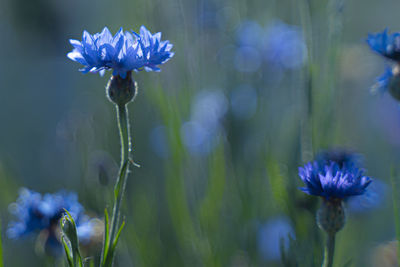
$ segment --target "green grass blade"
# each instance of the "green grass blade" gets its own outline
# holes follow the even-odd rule
[[[104,236],[103,251],[101,259],[101,266],[105,266],[105,261],[106,263],[109,247],[109,217],[107,209],[106,208],[104,212],[105,216],[105,221]]]
[[[119,238],[123,228],[124,228],[125,224],[125,221],[123,221],[119,229],[113,242],[112,249],[112,251],[114,251],[118,242]]]
[[[106,259],[105,260],[105,265],[103,266],[111,267],[112,265],[114,255],[116,247],[117,244],[121,233],[123,228],[124,228],[125,224],[125,222],[123,221],[116,235],[112,245],[109,249],[109,251]]]
[[[114,192],[114,196],[117,201],[121,188],[122,184],[122,183],[126,174],[128,167],[129,167],[130,159],[129,159],[124,162],[120,172],[119,175],[117,183],[115,186]]]
[[[72,256],[72,254],[68,245],[66,241],[65,240],[64,235],[62,238],[62,242],[64,249],[67,259],[67,261],[70,267],[74,267]]]

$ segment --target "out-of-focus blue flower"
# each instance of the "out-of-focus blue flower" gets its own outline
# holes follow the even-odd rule
[[[221,121],[228,109],[228,102],[224,94],[218,90],[206,90],[197,94],[193,102],[190,121],[186,122],[182,125],[181,130],[183,141],[188,150],[193,153],[203,155],[209,153],[215,146],[218,135],[221,131]]]
[[[264,33],[264,29],[255,21],[249,20],[244,20],[239,26],[237,32],[237,39],[239,46],[246,46],[259,47],[261,43],[260,42],[262,37]]]
[[[324,168],[321,168],[318,162],[314,161],[305,165],[305,166],[299,168],[299,176],[307,187],[299,188],[304,192],[311,195],[320,196],[328,200],[333,199],[343,199],[352,196],[363,194],[372,180],[368,177],[363,175],[363,170],[352,166],[346,166],[340,169],[339,165],[333,162],[324,166]]]
[[[122,28],[113,36],[106,26],[102,32],[92,35],[86,31],[83,32],[82,41],[70,39],[70,43],[75,48],[67,56],[72,60],[81,64],[85,67],[79,70],[84,73],[91,72],[99,72],[102,76],[105,70],[113,69],[113,75],[119,75],[124,79],[128,71],[139,71],[143,69],[147,71],[160,71],[158,65],[165,63],[168,59],[172,57],[174,53],[170,51],[173,45],[166,41],[161,41],[161,33],[157,33],[152,35],[143,25],[140,30],[140,35],[134,32],[124,32]]]
[[[264,260],[273,261],[278,261],[281,256],[281,242],[283,242],[283,247],[288,249],[289,242],[289,238],[295,239],[295,233],[291,224],[288,218],[283,216],[279,216],[269,220],[259,229],[258,236],[258,249],[261,256]]]
[[[29,190],[24,188],[20,190],[20,195],[16,202],[11,204],[9,208],[10,213],[16,217],[18,221],[11,223],[7,231],[8,237],[15,239],[30,233],[34,231],[39,230],[46,228],[49,224],[49,218],[40,209],[42,198],[40,194]]]
[[[400,33],[396,32],[397,33],[388,34],[388,30],[386,28],[382,33],[370,34],[368,36],[367,40],[366,40],[371,49],[376,52],[385,57],[395,61],[400,61]]]
[[[53,235],[58,236],[54,231],[58,226],[60,218],[64,215],[65,209],[69,211],[73,217],[78,228],[78,236],[84,240],[88,240],[89,227],[89,220],[88,216],[84,214],[84,210],[82,206],[78,201],[77,195],[75,193],[63,191],[53,194],[46,194],[43,196],[38,193],[23,187],[20,191],[20,195],[15,203],[10,204],[9,209],[11,214],[15,217],[16,221],[11,222],[8,228],[7,233],[8,237],[12,239],[18,239],[33,233],[45,230],[49,231],[49,238]],[[82,236],[79,236],[79,228],[82,227]]]
[[[262,47],[265,58],[267,62],[280,65],[286,69],[292,69],[300,67],[305,63],[307,56],[307,50],[304,38],[300,28],[296,26],[287,24],[280,21],[276,21],[266,28]]]
[[[356,153],[349,150],[338,148],[333,148],[335,149],[324,150],[319,152],[316,157],[316,161],[317,161],[321,169],[325,168],[325,165],[330,162],[334,162],[338,164],[339,168],[355,166],[360,168],[362,160],[362,155]]]
[[[366,41],[372,50],[389,59],[394,62],[393,66],[386,66],[383,74],[376,79],[376,83],[371,88],[372,93],[376,93],[378,92],[383,93],[388,91],[393,98],[400,101],[400,81],[399,77],[400,59],[400,33],[396,32],[397,33],[388,34],[387,28],[381,33],[373,34],[369,34]]]
[[[258,70],[260,68],[261,64],[261,55],[259,51],[255,48],[251,46],[244,46],[237,49],[234,61],[236,69],[241,72],[254,72]]]
[[[347,207],[348,211],[356,213],[370,211],[379,207],[385,200],[385,198],[388,188],[387,184],[379,180],[374,179],[374,181],[362,195],[351,197],[347,199]]]
[[[274,65],[274,70],[279,71],[287,69],[294,69],[300,67],[305,63],[307,56],[306,44],[301,31],[299,27],[279,21],[275,21],[263,29],[257,22],[251,21],[245,21],[238,27],[237,34],[237,43],[238,45],[235,57],[235,67],[238,71],[245,72],[254,72],[258,70],[262,63],[262,57],[270,65]]]

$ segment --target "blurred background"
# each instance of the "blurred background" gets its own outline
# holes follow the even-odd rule
[[[127,223],[118,248],[116,266],[321,266],[323,235],[316,225],[314,216],[319,201],[298,190],[302,184],[297,174],[298,167],[311,160],[322,150],[344,148],[361,154],[368,175],[376,179],[368,197],[348,202],[348,222],[337,238],[335,261],[337,266],[366,266],[383,255],[389,256],[380,250],[395,238],[390,185],[390,168],[400,163],[400,110],[397,102],[388,95],[371,95],[369,88],[383,71],[384,60],[368,50],[365,40],[368,33],[380,31],[387,27],[392,31],[400,31],[398,16],[400,2],[393,0],[374,1],[370,0],[274,0],[223,1],[219,0],[56,1],[48,0],[1,0],[0,5],[0,191],[0,212],[5,266],[52,266],[45,253],[40,253],[38,237],[33,235],[21,240],[10,240],[5,233],[12,218],[7,207],[17,199],[19,188],[24,187],[43,193],[52,193],[63,189],[76,192],[80,202],[91,217],[103,218],[104,208],[110,206],[119,159],[119,142],[114,107],[105,96],[105,85],[110,75],[80,74],[78,64],[65,57],[72,48],[67,39],[80,39],[83,29],[95,34],[107,26],[114,33],[120,28],[137,31],[142,24],[152,32],[162,32],[162,37],[174,44],[175,56],[163,66],[161,73],[133,73],[140,90],[135,102],[129,105],[133,142],[133,158],[142,167],[131,169],[123,211]],[[99,243],[84,249],[85,256],[100,257]]]

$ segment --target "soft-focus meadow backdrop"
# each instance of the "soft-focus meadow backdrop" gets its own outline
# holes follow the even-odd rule
[[[350,261],[355,266],[366,266],[377,246],[395,238],[390,188],[390,167],[400,163],[400,112],[398,104],[388,96],[372,96],[369,89],[385,63],[369,50],[364,40],[368,33],[385,29],[400,30],[399,10],[400,2],[363,0],[343,1],[307,0],[263,1],[175,0],[99,1],[1,0],[0,7],[0,212],[5,266],[42,266],[47,259],[38,252],[36,236],[21,241],[8,239],[5,234],[8,222],[12,219],[7,208],[17,197],[20,186],[44,193],[65,190],[76,191],[88,214],[102,218],[104,207],[111,204],[111,193],[119,160],[119,141],[113,106],[105,96],[105,85],[110,75],[81,74],[76,63],[67,59],[66,55],[71,49],[67,39],[79,39],[84,28],[93,34],[108,26],[114,34],[120,27],[137,31],[142,24],[153,32],[162,31],[163,37],[174,44],[175,56],[163,67],[161,73],[139,73],[134,76],[139,85],[139,95],[129,109],[134,143],[133,158],[142,167],[132,169],[123,210],[127,224],[123,232],[116,263],[120,266],[280,266],[280,242],[287,248],[287,266],[319,266],[321,261],[322,234],[315,224],[314,215],[318,202],[296,189],[301,185],[296,169],[322,149],[337,147],[352,149],[363,155],[368,175],[379,179],[373,201],[349,207],[348,223],[338,235],[335,258],[336,266],[342,266]],[[99,247],[87,249],[87,256],[98,256]],[[310,10],[304,5],[311,1]]]

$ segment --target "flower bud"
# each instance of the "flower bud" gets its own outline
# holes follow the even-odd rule
[[[113,75],[108,82],[106,88],[107,97],[108,97],[110,101],[120,106],[123,106],[133,100],[136,95],[137,91],[137,84],[133,80],[130,72],[129,71],[124,79],[119,75]]]
[[[341,199],[333,199],[329,200],[323,199],[323,203],[317,212],[317,223],[319,227],[325,231],[330,234],[334,234],[343,228],[346,220],[344,207]]]
[[[61,226],[63,234],[67,237],[69,241],[73,251],[79,250],[79,244],[77,232],[76,225],[72,217],[72,216],[68,213],[64,215],[61,222]]]

